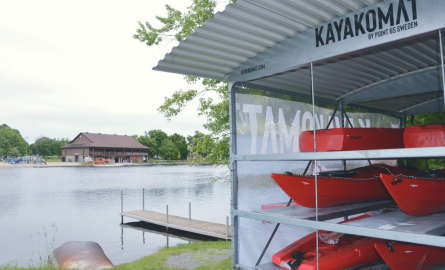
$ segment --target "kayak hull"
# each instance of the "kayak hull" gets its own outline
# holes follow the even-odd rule
[[[304,258],[303,262],[293,269],[304,270],[317,270],[317,262],[316,257],[318,256],[319,269],[328,270],[332,270],[343,269],[364,264],[375,261],[381,260],[374,248],[374,243],[381,241],[381,239],[370,238],[359,236],[355,236],[349,235],[344,239],[334,244],[328,244],[318,239],[319,250],[316,253],[316,233],[314,232],[300,239],[273,255],[272,262],[283,269],[292,269],[291,264],[296,261],[291,254],[300,251],[311,258]],[[366,217],[368,217],[366,214],[353,219],[341,222],[342,223]],[[319,234],[328,233],[324,231],[319,231]]]
[[[403,137],[404,144],[406,148],[427,147],[432,147],[445,146],[445,124],[436,124],[438,125],[433,125],[413,126],[407,127],[404,132]]]
[[[356,169],[358,172],[357,176],[349,178],[333,177],[329,177],[317,176],[318,207],[322,208],[371,201],[380,200],[390,198],[390,195],[380,180],[380,174],[385,173],[400,174],[398,173],[412,174],[416,172],[412,170],[404,169],[381,164],[377,166],[368,166]],[[315,197],[315,176],[303,176],[276,174],[270,174],[275,181],[288,196],[293,199],[296,203],[305,207],[316,208]]]
[[[404,129],[382,128],[334,128],[327,130],[316,130],[316,140],[317,152],[336,151],[368,150],[379,149],[383,149],[404,148],[403,137]],[[314,152],[314,131],[303,131],[300,136],[299,141],[300,152]]]
[[[418,177],[414,178],[403,175],[396,175],[398,176],[382,174],[381,179],[386,188],[401,209],[406,213],[413,216],[425,216],[445,211],[445,178],[426,178]],[[393,183],[396,179],[398,183]]]
[[[403,243],[391,243],[391,247],[394,251],[393,253],[385,243],[376,243],[374,247],[380,256],[392,270],[427,270],[442,266],[445,266],[445,248],[436,247],[424,245]]]

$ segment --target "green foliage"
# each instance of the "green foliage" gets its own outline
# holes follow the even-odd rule
[[[188,154],[189,152],[187,148],[187,143],[185,137],[179,134],[175,133],[174,134],[169,136],[169,138],[176,146],[180,154],[178,159],[182,159],[183,160],[187,159]]]
[[[228,160],[228,149],[229,145],[227,139],[229,131],[229,115],[228,84],[220,81],[189,76],[185,76],[185,80],[190,84],[195,84],[200,83],[204,86],[204,90],[189,89],[189,90],[176,90],[171,97],[165,97],[164,103],[158,108],[159,113],[163,114],[168,120],[177,115],[195,99],[199,99],[198,115],[207,117],[207,121],[204,127],[213,133],[212,142],[222,147],[226,147],[227,150],[215,149],[217,152],[212,155],[198,155],[201,161],[213,162],[214,159],[210,159],[206,157],[220,156],[222,160]],[[145,21],[145,25],[139,22],[139,28],[133,38],[145,43],[148,46],[159,45],[167,37],[175,37],[178,42],[185,39],[187,35],[195,31],[196,27],[203,25],[206,20],[213,18],[217,1],[213,0],[193,0],[192,5],[187,8],[187,12],[183,13],[166,4],[167,17],[156,16],[156,18],[163,26],[159,28],[154,27],[149,23]],[[218,100],[215,101],[212,97],[205,97],[207,93],[212,93],[216,94]],[[181,157],[184,157],[185,150],[182,150]],[[222,157],[222,153],[227,153],[227,156]],[[202,143],[206,144],[210,141],[206,140]],[[229,2],[235,2],[235,0],[231,0]]]
[[[145,132],[145,135],[150,137],[154,139],[156,143],[156,148],[154,149],[156,153],[156,157],[157,156],[161,153],[160,148],[162,146],[162,142],[169,136],[163,131],[154,129],[156,130],[150,130],[149,132]]]
[[[189,145],[194,146],[197,144],[197,139],[199,139],[204,136],[205,136],[205,134],[197,130],[196,129],[194,136],[190,136],[190,134],[187,138],[187,141]]]
[[[161,154],[164,159],[171,160],[176,159],[179,154],[180,154],[179,151],[176,146],[172,141],[168,139],[164,139],[162,142],[161,146],[159,149],[159,150]]]
[[[157,144],[155,139],[145,135],[146,136],[141,136],[137,138],[138,142],[145,146],[149,147],[150,148],[149,152],[149,156],[152,157],[154,157],[157,153]]]
[[[188,12],[184,13],[174,8],[169,5],[165,5],[167,13],[167,17],[156,16],[156,18],[163,26],[159,28],[155,28],[148,21],[144,24],[138,21],[139,27],[133,37],[133,38],[145,43],[147,46],[158,45],[166,38],[170,39],[174,38],[178,41],[185,39],[187,35],[195,31],[196,27],[204,24],[207,19],[213,18],[214,14],[214,9],[216,6],[216,0],[193,0],[192,6],[187,7]]]
[[[26,141],[22,137],[19,131],[11,128],[5,124],[0,126],[0,155],[8,154],[9,155],[15,154],[17,156],[23,155],[27,153],[28,145]]]
[[[42,156],[50,156],[51,154],[53,140],[47,137],[42,137],[38,138],[34,144],[35,144],[36,153]]]
[[[60,147],[69,144],[70,140],[68,138],[56,139],[57,138],[52,139],[47,137],[42,136],[44,137],[39,137],[35,142],[29,146],[30,154],[37,154],[41,156],[61,156],[61,151]]]
[[[439,112],[437,113],[429,113],[416,115],[414,118],[414,125],[419,125],[438,124],[445,124],[445,112]],[[411,117],[408,117],[407,122],[407,126],[411,125]]]
[[[195,138],[196,145],[191,146],[191,150],[196,161],[198,164],[202,164],[204,162],[208,162],[212,164],[223,164],[228,163],[229,153],[229,149],[228,144],[229,146],[230,137],[227,135],[217,139],[212,137],[211,135],[205,135],[201,137],[196,139]]]

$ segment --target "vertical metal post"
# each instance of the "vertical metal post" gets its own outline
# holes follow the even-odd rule
[[[145,201],[144,203],[145,195],[145,190],[143,187],[142,192],[142,198],[143,210],[145,210]]]
[[[123,238],[123,226],[121,226],[121,249],[123,250],[124,241]]]
[[[123,213],[123,192],[121,189],[121,214]],[[123,224],[123,215],[121,215],[121,219],[121,224]]]
[[[402,128],[405,129],[406,127],[406,112],[403,112],[402,119]]]
[[[239,261],[238,255],[239,251],[238,246],[238,216],[233,212],[237,210],[238,192],[237,165],[238,164],[234,160],[234,156],[236,153],[236,102],[235,98],[236,94],[234,81],[230,81],[228,84],[229,97],[229,112],[230,138],[230,174],[231,196],[230,200],[231,204],[231,210],[232,238],[232,267],[234,267]]]
[[[166,231],[168,231],[168,224],[167,226],[168,222],[168,205],[166,205]]]
[[[226,236],[228,239],[229,233],[229,218],[227,215],[226,220]]]
[[[340,113],[340,117],[341,127],[344,128],[345,126],[344,109],[344,105],[343,100],[338,100],[338,105]],[[343,170],[346,170],[346,161],[344,160],[342,160],[343,166]]]
[[[312,97],[313,115],[313,119],[314,127],[313,125],[314,139],[314,152],[316,152],[316,134],[315,113],[315,103],[314,82],[314,75],[313,64],[311,61],[310,71],[311,69],[311,85]],[[315,173],[315,206],[316,214],[315,221],[319,222],[318,221],[318,190],[317,173]],[[316,245],[316,253],[317,255],[319,251],[318,242],[318,230],[316,230],[316,240],[317,238]],[[319,269],[319,260],[318,256],[316,256],[317,268],[317,270]],[[317,162],[318,161],[314,160],[315,170],[317,170]],[[343,111],[343,106],[341,108]],[[343,120],[342,123],[343,125]]]
[[[441,62],[442,76],[442,84],[444,95],[444,110],[445,108],[445,73],[444,60],[443,49],[442,38],[441,29],[439,29],[439,42],[440,46],[439,46],[441,58]]]
[[[191,202],[189,202],[189,219],[191,219]]]

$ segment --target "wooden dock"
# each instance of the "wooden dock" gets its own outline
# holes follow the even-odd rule
[[[169,228],[180,230],[213,237],[221,239],[230,240],[231,238],[231,226],[227,225],[214,223],[186,218],[172,215],[168,215],[152,211],[144,210],[138,210],[134,211],[122,212],[119,214],[123,217],[126,217],[162,226]]]

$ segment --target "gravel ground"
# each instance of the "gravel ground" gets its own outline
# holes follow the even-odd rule
[[[231,249],[223,249],[221,250],[217,249],[208,249],[210,250],[196,252],[192,253],[185,253],[178,255],[170,256],[164,265],[167,267],[185,269],[193,269],[202,265],[216,265],[219,261],[231,257]]]

